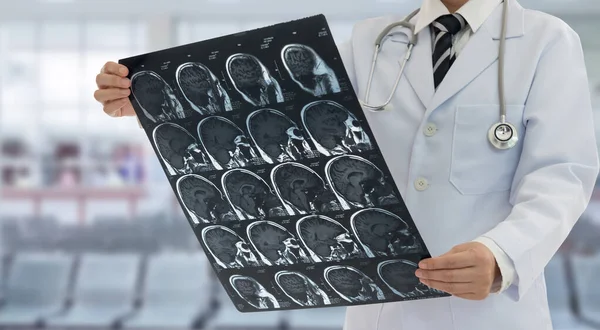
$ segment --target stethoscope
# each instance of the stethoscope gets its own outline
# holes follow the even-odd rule
[[[417,9],[403,20],[389,25],[379,34],[375,41],[375,49],[374,53],[364,101],[360,101],[361,105],[370,111],[377,112],[384,110],[391,102],[395,94],[406,65],[412,54],[413,47],[417,42],[417,36],[414,32],[416,27],[409,21],[419,13],[420,9]],[[407,52],[401,64],[400,70],[391,93],[385,103],[378,105],[369,104],[369,99],[376,63],[383,39],[388,35],[390,31],[398,26],[405,27],[411,30],[413,36],[409,38]],[[513,125],[506,121],[506,103],[504,85],[504,67],[507,22],[508,0],[503,1],[503,17],[501,37],[500,41],[498,75],[500,107],[500,121],[491,126],[487,134],[490,142],[496,149],[508,149],[514,147],[518,141],[518,134],[517,130]]]

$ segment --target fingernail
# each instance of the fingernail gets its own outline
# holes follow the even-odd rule
[[[419,268],[426,269],[428,269],[428,264],[425,262],[420,262],[419,264]]]
[[[122,91],[121,89],[121,94],[125,96],[129,95],[130,91],[129,89],[123,89]]]
[[[420,278],[421,277],[423,276],[423,272],[421,270],[417,270],[415,274],[416,276]]]
[[[122,79],[122,81],[121,82],[123,87],[129,87],[130,82],[129,79]]]
[[[119,70],[119,74],[120,73],[123,75],[127,74],[127,69],[125,68],[120,68]]]

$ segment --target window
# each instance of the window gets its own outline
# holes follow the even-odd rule
[[[136,150],[145,136],[142,130],[137,134],[131,134],[132,128],[136,133],[137,123],[134,119],[116,121],[103,114],[101,106],[93,98],[93,93],[96,88],[95,77],[106,61],[114,61],[143,52],[146,42],[146,27],[138,22],[124,21],[26,21],[0,24],[0,86],[0,140],[17,139],[13,144],[31,151],[27,156],[9,154],[4,157],[0,165],[5,184],[18,184],[27,180],[24,176],[39,178],[38,183],[46,186],[84,184],[92,173],[88,164],[98,160],[89,156],[90,146],[99,141],[93,134],[108,135],[115,137],[114,148],[123,148],[123,140],[127,148]],[[106,163],[104,168],[119,168]],[[139,158],[137,152],[128,157]],[[140,183],[134,180],[129,183]],[[142,142],[147,145],[147,139]]]

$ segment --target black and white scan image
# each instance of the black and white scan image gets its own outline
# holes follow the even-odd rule
[[[360,249],[349,231],[338,222],[332,219],[322,215],[312,215],[301,218],[297,223],[296,227],[298,235],[304,247],[307,249],[310,256],[315,262],[325,262],[338,261],[362,258],[367,258],[366,254]]]
[[[176,185],[177,193],[195,227],[201,223],[224,223],[238,220],[220,189],[207,179],[199,175],[193,174],[188,174],[178,179]]]
[[[198,134],[208,158],[216,170],[222,170],[248,166],[254,163],[252,161],[258,157],[245,132],[229,119],[219,116],[212,116],[201,120],[198,126]]]
[[[409,298],[420,297],[432,294],[442,295],[443,292],[428,287],[421,283],[418,277],[416,277],[415,273],[418,268],[417,264],[407,260],[390,260],[379,263],[378,267],[378,275],[390,289],[393,292],[397,295],[403,298]]]
[[[407,223],[398,216],[393,213],[382,209],[372,208],[358,211],[352,215],[351,220],[352,231],[363,249],[370,257],[388,257],[397,256],[414,253],[423,253],[423,249],[419,241]]]
[[[278,165],[274,167],[271,173],[271,182],[278,197],[290,215],[303,215],[311,213],[337,211],[341,210],[341,207],[336,196],[331,190],[328,185],[318,173],[305,165],[298,163],[291,162]]]
[[[232,275],[229,280],[230,284],[238,295],[251,306],[257,309],[275,309],[280,307],[279,303],[273,294],[266,290],[265,287],[252,277],[239,275]]]
[[[348,306],[440,297],[449,295],[415,283],[414,262],[431,256],[391,174],[353,87],[325,17],[319,15],[130,57],[119,61],[129,69],[132,84],[129,99],[170,185],[183,214],[173,214],[172,218],[185,217],[219,280],[238,310],[245,312]]]
[[[323,306],[331,304],[329,296],[311,279],[302,273],[289,271],[280,271],[274,276],[277,284],[288,298],[297,304],[304,307],[311,306]]]
[[[280,103],[284,101],[283,93],[279,83],[273,76],[267,68],[256,56],[245,53],[239,53],[230,56],[227,61],[226,68],[228,74],[236,90],[246,101],[254,106],[265,106]]]
[[[287,213],[267,182],[256,174],[248,170],[242,169],[234,169],[226,172],[221,179],[224,193],[231,206],[240,220],[262,219],[266,217],[270,217],[287,216]]]
[[[327,282],[341,298],[351,303],[379,302],[380,301],[387,300],[383,292],[372,279],[354,267],[346,266],[339,266],[331,266],[325,269],[324,276]]]
[[[131,78],[131,85],[132,95],[142,110],[144,115],[153,122],[157,123],[169,121],[178,119],[182,119],[186,117],[183,106],[175,94],[172,87],[157,73],[149,70],[145,70],[135,73]]]
[[[214,259],[218,266],[224,269],[238,269],[246,267],[259,267],[261,264],[247,242],[232,230],[226,227],[219,225],[215,225],[204,228],[201,233],[202,240],[206,247],[208,252]]]
[[[201,63],[193,62],[187,62],[179,66],[176,73],[177,83],[185,99],[194,110],[203,115],[214,114],[228,111],[232,111],[232,106],[230,98],[227,92],[219,80],[208,67]]]
[[[304,132],[287,116],[278,110],[270,109],[260,109],[250,114],[247,118],[247,128],[252,141],[258,150],[262,158],[269,164],[300,160],[300,159],[307,158],[311,155],[311,149],[304,135]]]
[[[369,137],[354,114],[338,103],[328,100],[321,100],[312,102],[303,107],[301,114],[302,122],[315,146],[320,153],[326,156],[330,156],[341,155],[351,153],[358,153],[374,149]]]
[[[322,96],[328,94],[339,93],[341,90],[336,74],[317,53],[314,49],[306,45],[300,44],[289,44],[283,48],[281,54],[282,60],[287,71],[291,78],[305,91],[310,93],[315,96]]]
[[[359,156],[351,155],[342,155],[331,159],[327,164],[325,170],[326,176],[329,184],[338,198],[340,203],[344,209],[357,209],[369,207],[377,207],[399,203],[393,185],[387,182],[382,171],[371,162]]]
[[[206,156],[202,149],[193,136],[189,132],[179,125],[171,123],[162,123],[156,127],[153,133],[153,137],[154,143],[167,169],[169,175],[186,174],[196,173],[210,169]]]
[[[279,265],[287,265],[303,263],[311,263],[311,261],[295,236],[282,226],[274,222],[268,221],[260,221],[251,223],[247,228],[247,235],[253,248],[257,251],[263,264],[270,266]]]

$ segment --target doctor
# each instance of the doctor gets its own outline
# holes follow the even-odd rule
[[[451,293],[453,297],[353,307],[348,308],[345,330],[552,330],[543,270],[588,204],[599,168],[589,89],[581,44],[577,34],[561,20],[543,13],[522,8],[516,0],[486,0],[424,0],[420,11],[409,20],[418,39],[397,85],[397,76],[412,35],[409,28],[401,26],[391,29],[383,40],[375,67],[371,65],[378,35],[391,24],[403,20],[407,13],[365,20],[355,25],[350,41],[340,46],[342,58],[360,100],[370,105],[390,102],[384,109],[364,107],[365,113],[394,178],[434,258],[421,261],[417,275],[425,285]],[[109,61],[98,76],[95,98],[104,105],[104,112],[115,117],[135,115],[128,98],[130,85],[126,68]],[[510,124],[510,130],[494,129],[498,123]],[[504,50],[499,47],[504,38]]]

